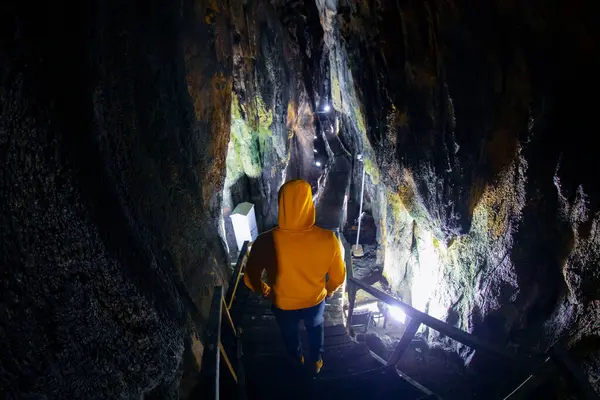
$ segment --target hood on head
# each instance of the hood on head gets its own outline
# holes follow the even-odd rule
[[[305,181],[300,179],[287,182],[282,186],[279,192],[279,209],[278,220],[279,228],[286,230],[306,230],[313,226],[315,222],[315,208],[312,197],[312,190],[310,185]]]

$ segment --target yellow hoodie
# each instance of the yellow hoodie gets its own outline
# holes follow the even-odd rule
[[[317,305],[327,296],[339,288],[344,282],[346,273],[340,243],[333,232],[315,226],[315,209],[310,185],[305,180],[292,180],[283,185],[279,193],[279,204],[278,227],[259,236],[253,244],[246,267],[244,281],[249,288],[266,296],[270,296],[277,307],[284,310],[293,310],[307,308]],[[267,273],[267,284],[261,280],[264,269]]]

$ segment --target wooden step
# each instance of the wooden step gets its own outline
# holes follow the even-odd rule
[[[253,363],[246,364],[249,371],[247,375],[248,389],[248,400],[258,399],[262,400],[279,399],[326,399],[363,400],[367,399],[382,400],[392,399],[415,400],[422,398],[424,394],[403,380],[391,370],[383,367],[374,368],[352,374],[340,375],[335,378],[325,378],[325,366],[323,371],[316,379],[312,379],[308,374],[294,368],[287,360],[275,356],[255,359]]]

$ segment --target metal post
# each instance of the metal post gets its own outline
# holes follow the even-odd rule
[[[202,366],[198,383],[192,392],[194,397],[202,393],[202,398],[214,400],[219,400],[220,368],[220,345],[222,317],[223,291],[223,286],[218,286],[214,288],[209,317],[204,328],[203,340],[204,350],[202,358]]]
[[[360,205],[359,209],[358,226],[356,243],[356,247],[358,247],[359,243],[359,239],[361,224],[362,216],[362,212],[364,193],[365,175],[366,171],[366,167],[363,161],[363,170],[362,179],[361,190]]]

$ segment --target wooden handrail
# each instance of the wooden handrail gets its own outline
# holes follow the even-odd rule
[[[508,352],[504,349],[485,343],[475,336],[420,311],[384,292],[349,276],[348,281],[354,288],[350,287],[350,293],[355,295],[357,289],[363,290],[389,305],[399,307],[411,319],[404,334],[397,345],[395,350],[386,364],[391,367],[396,365],[409,345],[417,331],[420,324],[426,325],[451,338],[476,350],[480,350],[493,357],[513,361],[518,361],[516,354]],[[557,344],[549,349],[550,358],[546,356],[541,367],[538,371],[527,378],[524,382],[505,398],[505,400],[524,399],[558,370],[565,376],[580,398],[587,400],[598,400],[599,398],[580,367],[576,365],[561,346]],[[351,298],[348,320],[351,321],[353,302]],[[532,361],[531,357],[527,357],[527,361]]]
[[[233,379],[240,388],[240,399],[244,398],[243,390],[244,380],[244,376],[240,358],[241,354],[241,342],[240,337],[241,331],[232,326],[234,331],[233,334],[237,339],[237,350],[236,355],[237,361],[237,372],[235,369],[221,341],[221,329],[223,321],[222,317],[224,312],[228,317],[228,323],[233,323],[225,306],[225,302],[223,296],[223,286],[217,286],[214,290],[211,305],[210,314],[205,327],[203,335],[203,341],[204,349],[200,377],[189,398],[196,398],[200,395],[204,398],[215,400],[219,400],[220,376],[220,370],[221,360],[222,358]]]
[[[222,357],[232,377],[240,388],[239,393],[240,399],[245,397],[243,386],[244,382],[243,368],[241,362],[241,330],[237,330],[229,311],[233,304],[248,254],[249,242],[245,241],[243,245],[230,281],[226,300],[222,286],[218,286],[214,289],[209,317],[205,326],[203,337],[204,350],[200,378],[192,393],[194,395],[202,394],[202,398],[214,400],[219,400],[220,370],[220,362]],[[232,328],[233,336],[237,338],[237,373],[229,358],[221,341],[221,330],[223,319],[223,314],[225,314],[227,322]]]
[[[387,304],[399,307],[409,317],[449,337],[474,349],[482,351],[496,358],[514,360],[516,356],[504,349],[485,343],[475,336],[437,319],[412,307],[388,294],[368,284],[353,278],[349,278],[349,281],[359,289],[363,290]]]
[[[227,318],[226,318],[229,323],[232,330],[234,336],[237,336],[237,331],[234,323],[228,308],[227,308],[224,298],[222,301],[224,306],[223,310]]]
[[[219,347],[221,355],[227,366],[236,384],[238,383],[238,377],[236,372],[232,365],[230,360],[229,359],[221,341],[219,341]]]
[[[245,264],[247,260],[249,245],[249,241],[245,241],[243,245],[237,260],[229,285],[229,289],[226,298],[227,309],[231,309],[239,283]]]

